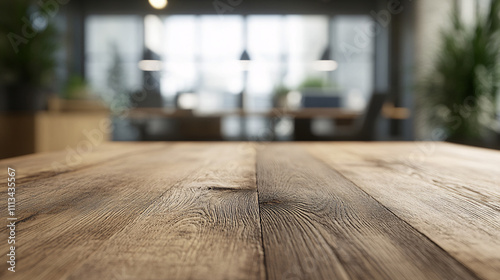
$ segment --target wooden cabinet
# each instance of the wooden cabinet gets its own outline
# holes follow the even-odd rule
[[[6,113],[0,114],[0,158],[5,158],[34,153],[54,151],[69,149],[88,149],[92,146],[96,146],[106,141],[110,141],[111,129],[109,112],[61,112],[43,111],[34,113]]]

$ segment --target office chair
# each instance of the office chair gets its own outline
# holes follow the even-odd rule
[[[298,133],[295,134],[295,140],[302,141],[371,141],[375,140],[375,130],[378,117],[386,100],[387,94],[383,93],[374,93],[371,98],[365,111],[362,116],[354,121],[354,124],[346,128],[341,127],[337,129],[333,135],[321,136],[315,135],[310,131],[311,129],[310,124],[307,132],[303,134],[303,129]]]

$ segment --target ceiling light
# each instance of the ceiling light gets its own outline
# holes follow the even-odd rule
[[[180,109],[192,110],[196,108],[198,104],[198,98],[196,94],[194,93],[184,93],[180,95],[178,99],[178,107],[182,108]]]
[[[247,51],[248,50],[244,50],[240,57],[239,62],[240,66],[242,71],[248,71],[250,67],[250,62],[251,60],[249,55]]]
[[[313,66],[316,71],[334,71],[338,68],[338,64],[336,61],[332,60],[317,60],[319,61],[315,61]]]
[[[159,60],[143,60],[138,63],[138,65],[139,69],[143,71],[161,71],[162,67],[162,62]]]
[[[167,6],[168,2],[167,0],[149,0],[150,5],[154,8],[159,10],[161,9],[163,9]]]

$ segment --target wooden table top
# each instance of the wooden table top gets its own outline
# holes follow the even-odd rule
[[[8,166],[16,170],[15,217],[15,273],[8,271],[8,228],[1,226],[1,279],[350,279],[500,279],[500,152],[445,143],[297,143],[269,144],[247,143],[113,143],[94,148],[91,153],[78,154],[77,150],[27,156],[0,161],[2,214],[6,223]]]

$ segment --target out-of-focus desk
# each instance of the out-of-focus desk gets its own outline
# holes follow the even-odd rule
[[[180,138],[184,140],[188,139],[205,138],[218,140],[222,139],[220,123],[222,118],[229,117],[239,117],[243,118],[256,117],[266,118],[272,121],[278,119],[286,117],[294,119],[297,127],[304,123],[307,128],[308,128],[312,119],[319,118],[324,118],[333,120],[336,125],[344,126],[350,125],[357,119],[363,115],[363,111],[340,108],[303,108],[294,110],[285,108],[275,108],[264,111],[252,111],[240,109],[217,111],[203,111],[183,110],[163,108],[135,108],[125,112],[125,115],[130,119],[138,121],[156,118],[177,119],[181,124],[179,134]],[[385,118],[392,119],[408,119],[410,112],[405,108],[397,108],[387,103],[382,110],[382,114]],[[242,125],[246,124],[243,120]]]
[[[360,117],[363,112],[339,108],[307,108],[296,110],[278,108],[274,108],[270,110],[262,111],[251,111],[239,109],[232,110],[212,111],[200,111],[184,110],[160,108],[135,108],[126,112],[126,116],[133,118],[147,118],[154,117],[177,118],[188,117],[199,118],[228,117],[233,116],[250,117],[254,116],[272,118],[286,117],[299,118],[309,118],[322,117],[336,119],[354,119]]]

